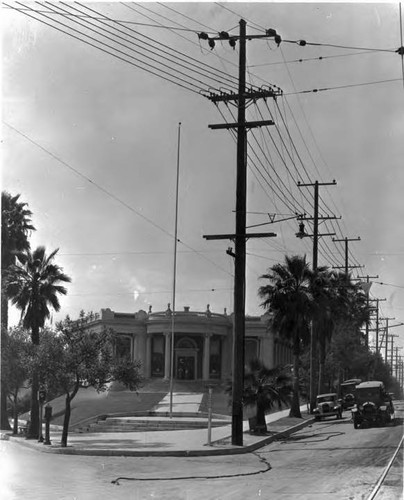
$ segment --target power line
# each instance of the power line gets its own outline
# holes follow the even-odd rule
[[[186,28],[184,27],[180,28],[171,26],[167,26],[159,24],[155,24],[143,23],[134,21],[130,21],[119,19],[109,19],[109,21],[123,24],[157,28],[161,28],[169,30],[185,31],[190,32],[197,34],[201,30]],[[97,20],[105,20],[104,16],[99,18],[86,14],[78,14],[70,13],[64,14],[56,12],[52,10],[35,10],[36,13],[45,14],[53,14],[75,18]],[[31,11],[31,8],[22,8],[18,9],[21,12],[27,11]],[[6,4],[5,3],[5,7],[9,9],[13,9],[14,8]]]
[[[328,47],[345,49],[350,50],[356,50],[374,52],[382,52],[393,53],[396,51],[393,49],[374,48],[364,47],[348,46],[328,43],[324,43],[308,42],[304,40],[281,40],[286,43],[296,44],[302,46],[315,46]]]
[[[31,18],[67,35],[88,45],[112,56],[122,61],[147,72],[196,94],[201,95],[202,88],[192,86],[186,82],[182,84],[180,79],[175,80],[175,76],[163,70],[157,69],[146,62],[138,60],[132,56],[130,56],[119,50],[112,47],[112,49],[123,54],[127,57],[133,59],[137,62],[129,61],[123,57],[101,47],[78,36],[38,18],[26,12],[11,6],[9,7]],[[80,35],[85,36],[93,40],[100,44],[110,48],[108,45],[73,28],[66,27],[81,34]],[[137,63],[138,61],[152,68],[152,70]],[[34,13],[37,11],[30,9]],[[158,73],[160,71],[163,75]]]
[[[373,282],[380,285],[392,286],[393,287],[400,288],[404,289],[404,286],[392,284],[391,283],[387,283],[375,281]]]
[[[152,61],[168,69],[172,70],[172,66],[165,62],[166,56],[175,57],[166,50],[162,50],[157,48],[149,42],[141,41],[138,36],[134,36],[123,31],[115,28],[115,31],[105,30],[101,32],[97,31],[98,26],[95,25],[89,21],[84,21],[90,26],[84,26],[86,28],[107,39],[144,57],[146,56],[139,50],[144,50],[147,55],[147,62]],[[190,70],[199,75],[198,77],[194,77],[180,70],[176,72],[186,78],[194,81],[200,83],[200,76],[204,76],[207,76],[199,71],[191,69],[191,65],[197,67],[195,64],[187,62],[188,66],[180,63],[177,55],[175,59],[169,59],[169,62],[177,64],[177,66]],[[127,40],[128,36],[133,39],[138,43],[140,42],[148,47],[152,47],[153,51],[144,47],[140,47],[132,42]],[[141,36],[153,42],[164,47],[165,46],[144,35]],[[98,12],[77,2],[77,4],[81,7],[85,8],[93,12]],[[62,2],[59,2],[63,5],[80,12],[77,8],[73,7]],[[125,26],[125,30],[137,33],[132,29]],[[117,38],[119,40],[116,40],[106,35],[105,32]],[[105,21],[96,21],[109,27]],[[164,60],[160,61],[154,58],[156,56]],[[58,4],[54,7],[63,10]],[[76,23],[82,26],[84,25],[76,20]],[[115,34],[117,33],[122,33],[125,37]],[[178,77],[179,80],[186,82],[183,78]],[[198,86],[190,82],[186,83],[190,83],[196,87]],[[182,56],[184,55],[179,52],[175,51]],[[121,51],[115,48],[114,49],[121,53]],[[159,69],[165,73],[167,71]],[[201,86],[199,90],[204,90]],[[121,42],[122,39],[125,43]],[[179,59],[182,61],[185,59]]]
[[[33,144],[61,164],[94,186],[109,197],[111,198],[140,217],[151,225],[171,238],[175,237],[171,233],[150,219],[119,198],[110,191],[103,187],[81,172],[63,160],[17,129],[6,122],[4,120],[3,123],[18,134],[25,138],[29,142]],[[233,275],[232,274],[207,257],[190,246],[183,241],[178,240],[181,244],[208,262],[227,274]]]
[[[135,292],[140,296],[145,295],[164,294],[168,294],[172,291],[168,290],[149,291],[147,292],[136,289],[134,291],[128,292],[118,292],[114,293],[104,292],[94,293],[90,292],[78,293],[69,293],[69,297],[95,296],[133,296]],[[189,289],[179,290],[178,293],[195,293],[208,292],[227,291],[232,289],[230,288],[208,288],[206,289]]]
[[[344,89],[354,87],[358,87],[378,84],[395,82],[397,81],[401,81],[401,78],[396,78],[392,79],[388,79],[370,82],[366,82],[354,84],[349,84],[338,86],[315,89],[299,91],[286,93],[284,95],[288,96],[289,95],[305,94],[310,93],[315,93],[332,90]]]
[[[308,62],[309,61],[320,61],[328,59],[340,58],[345,57],[350,57],[360,55],[368,54],[372,54],[375,52],[363,51],[358,51],[360,52],[343,54],[329,55],[322,56],[307,58],[301,58],[292,60],[284,61],[278,61],[253,65],[249,65],[250,68],[264,67],[268,66],[288,64]]]

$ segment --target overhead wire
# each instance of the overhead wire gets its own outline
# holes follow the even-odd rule
[[[203,53],[211,55],[217,59],[224,68],[227,64],[235,68],[239,67],[235,63],[219,55],[218,51],[207,50],[203,51],[203,46],[200,42],[198,43],[176,32],[174,32],[175,35],[180,37],[184,40],[193,45],[198,46]],[[144,6],[144,4],[136,4],[140,7],[157,16],[162,17],[165,19],[169,19],[167,17]],[[126,7],[147,18],[153,20],[151,17],[133,8],[133,6],[126,3],[121,3]],[[193,19],[191,20],[200,26],[207,26],[200,22],[188,16],[182,15],[186,18]],[[158,3],[163,7],[167,8],[176,12],[180,15],[180,12],[173,9],[167,5],[163,3]],[[218,32],[212,29],[214,28],[208,27],[208,29],[213,30],[215,34]],[[173,20],[169,20],[172,22],[177,24],[182,25]],[[163,25],[160,26],[164,27]]]
[[[112,22],[116,22],[129,25],[133,25],[145,27],[162,28],[169,30],[174,30],[190,32],[197,34],[198,30],[186,28],[180,28],[172,26],[167,26],[159,24],[155,24],[143,23],[134,21],[130,21],[122,19],[111,19]],[[97,18],[93,16],[86,14],[79,15],[79,14],[70,13],[64,14],[55,12],[51,10],[40,10],[36,9],[35,12],[43,14],[53,14],[60,15],[66,17],[97,20],[102,20],[105,18]],[[32,9],[23,7],[19,9],[21,12],[25,11],[29,11]],[[11,9],[12,7],[8,5],[4,5],[5,8]]]
[[[32,13],[36,13],[35,9],[29,9],[30,13],[21,10],[12,6],[9,7],[37,21],[69,36],[75,39],[114,57],[115,58],[147,72],[196,94],[201,95],[202,88],[181,81],[181,79],[177,78],[173,75],[163,70],[157,69],[150,64],[138,60],[134,57],[126,54],[118,49],[112,48],[106,44],[75,29],[67,26],[67,29],[70,29],[100,44],[101,47],[79,36],[69,32],[40,18],[35,17]],[[103,46],[110,48],[114,51],[119,52],[129,58],[137,62],[134,62],[129,60],[118,54],[104,48]],[[140,65],[139,62],[146,65],[146,67]],[[64,25],[60,22],[56,24]],[[8,6],[10,5],[6,4],[4,5]]]
[[[353,50],[373,52],[381,52],[394,53],[395,51],[394,49],[390,49],[370,47],[365,47],[349,46],[337,44],[325,43],[315,42],[311,42],[304,40],[304,46],[313,46],[328,47],[345,49],[349,50]],[[283,39],[282,42],[294,44],[302,45],[302,40],[291,40]]]
[[[287,95],[285,96],[294,95],[312,93],[324,92],[325,91],[338,90],[350,88],[367,86],[380,84],[397,82],[403,80],[400,78],[390,78],[392,79],[387,79],[375,81],[358,83],[354,84],[348,84],[336,86],[320,88],[317,88],[309,90],[304,90],[292,92],[288,92],[283,95]]]
[[[175,56],[165,49],[165,45],[145,35],[138,33],[131,28],[123,25],[125,32],[115,27],[114,31],[104,30],[119,40],[115,40],[106,35],[102,32],[97,31],[98,27],[89,21],[86,21],[89,26],[83,26],[88,29],[89,29],[102,36],[144,57],[146,55],[139,51],[141,50],[145,51],[148,59],[166,68],[172,69],[172,66],[164,61],[166,60],[190,71],[196,73],[199,77],[194,77],[178,69],[177,72],[187,78],[199,83],[200,75],[206,77],[206,75],[199,70],[200,68],[192,62],[186,61],[181,52],[171,49],[175,54]],[[53,7],[56,8],[61,9],[60,4],[75,10],[83,12],[70,4],[60,2]],[[141,47],[138,45],[135,46],[133,42],[115,33],[120,33],[133,40],[146,46],[146,47]],[[100,13],[86,5],[85,6],[76,1],[76,4],[83,8],[87,9],[98,14]],[[151,57],[150,54],[162,58],[163,62]],[[105,21],[96,20],[97,22],[110,27]],[[221,84],[226,85],[225,78]],[[118,41],[122,39],[125,43]],[[151,47],[153,50],[146,48]],[[142,40],[143,37],[147,40]],[[159,48],[164,46],[164,49]],[[194,69],[196,66],[197,70]]]
[[[300,63],[312,61],[322,61],[328,59],[357,56],[358,55],[373,54],[377,52],[361,51],[353,53],[349,53],[330,55],[321,56],[305,58],[301,58],[292,60],[282,61],[277,61],[259,64],[249,65],[249,68],[253,68],[270,66],[287,64]]]
[[[85,180],[109,197],[132,212],[157,229],[172,239],[175,236],[169,231],[143,214],[121,199],[111,191],[102,186],[91,178],[56,155],[40,144],[36,141],[8,123],[3,121],[4,124],[32,144],[54,159],[69,170],[73,172],[78,176]],[[195,249],[183,241],[178,238],[178,242],[214,266],[227,274],[228,274],[228,271],[221,267],[214,261],[205,256],[203,253]]]

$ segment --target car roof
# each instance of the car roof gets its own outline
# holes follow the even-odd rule
[[[346,385],[351,385],[355,383],[358,384],[362,382],[362,380],[360,379],[349,379],[351,380],[347,380],[342,383],[341,382],[341,386]]]
[[[355,389],[368,388],[374,388],[381,387],[384,385],[382,381],[366,381],[368,382],[363,382],[355,387],[357,388]]]
[[[337,396],[337,394],[335,393],[324,393],[326,394],[321,394],[317,395],[317,398],[329,396]]]

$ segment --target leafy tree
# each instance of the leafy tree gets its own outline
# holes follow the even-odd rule
[[[369,312],[366,301],[366,297],[360,286],[352,282],[350,278],[343,273],[325,271],[317,282],[317,286],[313,292],[317,306],[318,314],[315,315],[319,329],[319,334],[317,338],[319,350],[319,367],[318,390],[323,391],[324,365],[328,348],[330,344],[332,336],[339,330],[349,330],[353,336],[360,339],[361,335],[360,331],[365,322],[369,320]]]
[[[2,215],[1,222],[1,347],[5,350],[7,343],[8,317],[8,297],[6,284],[10,267],[15,264],[18,253],[30,249],[28,237],[31,231],[36,230],[31,224],[31,211],[27,208],[27,204],[19,201],[20,195],[13,196],[4,190],[2,193],[1,208]],[[1,396],[0,405],[1,409],[0,426],[1,429],[10,429],[7,411],[7,400],[6,391],[3,390],[3,380],[5,376],[2,363],[1,374]]]
[[[108,382],[117,381],[122,383],[131,390],[137,390],[142,382],[142,377],[140,373],[140,361],[133,362],[116,360],[113,352],[114,334],[112,330],[105,329],[101,332],[96,332],[88,328],[85,316],[74,322],[68,318],[57,324],[56,335],[48,332],[43,336],[37,350],[36,367],[41,383],[49,390],[59,389],[65,396],[65,410],[61,443],[63,447],[67,446],[68,433],[71,411],[71,403],[80,388],[94,387],[98,391],[106,390]]]
[[[32,354],[32,344],[26,330],[18,326],[9,331],[7,344],[2,348],[2,363],[4,370],[3,389],[7,395],[12,405],[14,422],[13,427],[13,433],[18,434],[18,428],[19,396],[20,391],[25,385],[30,376],[29,365]]]
[[[269,411],[276,405],[280,409],[285,405],[289,405],[292,392],[291,379],[290,375],[280,368],[270,369],[265,366],[260,360],[255,359],[250,361],[244,380],[243,404],[246,406],[251,406],[256,408],[256,428],[266,430],[265,414]]]
[[[310,282],[312,274],[306,261],[306,257],[294,256],[290,257],[286,256],[284,264],[275,264],[261,278],[269,282],[258,289],[259,296],[264,300],[261,305],[272,313],[270,322],[273,329],[283,337],[292,342],[293,358],[293,395],[290,416],[301,418],[299,391],[300,382],[299,378],[300,358],[303,345],[309,341],[310,335],[310,322],[312,317],[313,303],[313,298],[310,286]]]
[[[333,340],[329,347],[328,363],[332,360],[333,372],[333,377],[337,377],[339,385],[344,379],[357,377],[367,379],[370,371],[369,356],[370,352],[366,345],[361,329],[369,319],[369,310],[367,305],[366,296],[360,287],[343,274],[339,273],[332,275],[332,283],[334,287],[334,298],[331,303],[332,304],[333,324]]]
[[[58,249],[54,251],[47,257],[45,247],[41,246],[32,252],[28,249],[25,255],[20,255],[21,262],[11,266],[8,281],[8,291],[12,303],[21,310],[22,325],[31,331],[31,337],[33,345],[39,345],[40,339],[40,329],[44,327],[46,321],[50,316],[52,307],[55,311],[60,311],[59,295],[64,295],[68,292],[61,283],[72,281],[57,264],[53,262]],[[31,400],[31,421],[28,433],[28,438],[37,438],[39,427],[39,407],[37,399],[38,385],[38,377],[35,371],[32,375]]]

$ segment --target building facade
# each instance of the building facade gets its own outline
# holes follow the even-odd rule
[[[141,360],[143,373],[146,378],[171,378],[171,361],[173,360],[173,375],[176,380],[226,380],[232,375],[233,315],[212,313],[208,305],[205,312],[192,311],[186,306],[183,311],[176,310],[174,316],[169,304],[167,310],[160,312],[145,311],[141,310],[136,313],[119,313],[108,309],[102,309],[100,314],[95,316],[89,327],[93,329],[110,328],[115,332],[115,354],[122,359]],[[259,317],[246,317],[245,334],[245,366],[252,358],[259,358],[269,368],[292,363],[292,352],[289,343],[276,336],[268,327],[268,314],[266,314]],[[174,348],[172,351],[171,338],[174,329]]]

